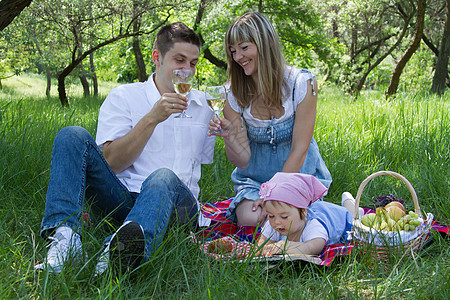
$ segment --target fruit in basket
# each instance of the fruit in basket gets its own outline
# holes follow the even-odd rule
[[[363,216],[362,215],[361,222],[362,224],[368,227],[373,227],[373,226],[377,220],[376,218],[376,214],[374,213],[370,213]]]
[[[421,220],[419,218],[418,214],[412,211],[410,211],[410,212],[397,221],[399,222],[398,223],[403,230],[406,231],[414,231],[417,227],[418,226],[422,224]]]
[[[392,218],[389,214],[387,210],[386,211],[383,207],[379,207],[377,208],[376,209],[376,219],[378,220],[378,224],[375,223],[374,226],[370,226],[373,228],[378,230],[393,231],[397,231],[401,230],[401,229],[399,225],[394,218]]]
[[[384,207],[387,211],[389,207],[397,207],[402,210],[404,214],[406,214],[406,210],[403,204],[398,201],[393,201],[389,203]]]
[[[396,221],[398,221],[401,217],[405,216],[405,212],[400,208],[397,206],[388,206],[390,207],[385,207],[387,215]]]
[[[418,218],[418,214],[412,211],[408,211],[410,212],[408,213],[411,217],[412,218]]]
[[[421,224],[418,214],[412,211],[411,211],[406,214],[396,205],[391,205],[386,209],[383,207],[376,207],[376,213],[371,213],[364,215],[361,219],[361,223],[366,226],[370,227],[377,230],[390,231],[398,231],[402,230],[407,231],[411,231],[415,230],[417,226]]]
[[[377,196],[376,198],[373,202],[376,208],[377,207],[383,207],[390,203],[396,201],[394,202],[404,203],[404,201],[403,199],[395,198],[392,194],[388,194],[384,196]]]
[[[222,254],[229,253],[233,250],[233,246],[231,241],[222,238],[210,242],[207,249],[208,249],[208,252],[218,254]]]

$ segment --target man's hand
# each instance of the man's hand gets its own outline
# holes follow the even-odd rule
[[[182,111],[187,109],[188,105],[188,99],[186,96],[175,93],[164,93],[160,99],[148,114],[153,119],[158,123],[165,121],[171,114],[176,113],[181,113]]]

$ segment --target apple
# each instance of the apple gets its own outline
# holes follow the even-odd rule
[[[400,220],[404,215],[405,217],[405,212],[400,208],[397,206],[396,206],[393,205],[386,208],[387,215],[389,215],[392,219],[396,221]]]
[[[233,249],[233,246],[231,241],[223,239],[216,239],[218,240],[211,241],[209,245],[208,246],[208,252],[218,254],[230,253]]]
[[[365,215],[361,218],[361,223],[366,226],[369,227],[373,227],[376,221],[376,214],[374,213],[369,213]]]
[[[390,207],[394,207],[393,206],[400,208],[406,215],[406,210],[402,203],[401,203],[397,201],[393,201],[391,202],[384,207],[386,210]]]

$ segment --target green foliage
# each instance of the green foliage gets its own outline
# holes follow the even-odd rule
[[[206,41],[202,50],[208,49],[216,58],[225,61],[223,37],[230,23],[245,12],[257,10],[265,14],[273,23],[279,34],[287,62],[294,66],[312,69],[325,80],[338,84],[345,91],[352,93],[364,74],[369,71],[365,83],[374,83],[378,89],[382,89],[389,84],[391,75],[399,58],[408,46],[413,34],[413,23],[409,24],[406,36],[401,44],[374,69],[370,71],[371,66],[387,52],[396,42],[405,22],[405,15],[414,15],[415,7],[407,0],[394,1],[384,0],[320,1],[300,0],[272,1],[238,0],[198,1],[144,1],[116,0],[95,2],[82,0],[72,1],[34,0],[30,7],[22,12],[0,35],[0,77],[36,70],[40,73],[49,70],[54,77],[82,52],[130,29],[130,21],[134,14],[141,14],[141,30],[148,33],[139,37],[148,75],[154,70],[151,54],[155,32],[154,27],[168,17],[168,22],[182,21],[193,28],[201,5],[204,10],[197,30]],[[124,39],[98,49],[94,54],[97,77],[102,80],[122,82],[132,82],[137,80],[137,70],[130,39]],[[419,54],[415,55],[404,71],[409,73],[401,77],[399,90],[413,86],[427,88],[433,72],[432,52],[424,46]],[[441,42],[445,18],[445,0],[436,0],[427,6],[424,33],[435,47]],[[197,77],[200,86],[226,81],[224,70],[202,59],[198,67]],[[90,75],[88,60],[84,60],[82,69],[72,71],[72,82],[76,82],[79,72]],[[419,57],[423,57],[426,63],[421,65]]]
[[[436,61],[436,57],[429,51],[424,47],[420,47],[416,52],[411,58],[407,65],[402,73],[400,82],[399,86],[399,90],[406,92],[409,91],[417,91],[422,92],[430,90],[432,84],[433,78],[433,69]]]
[[[0,298],[28,298],[207,299],[291,299],[330,298],[334,299],[359,298],[381,299],[412,298],[417,299],[428,298],[449,299],[449,241],[435,234],[435,244],[411,257],[398,259],[394,261],[373,261],[355,247],[351,256],[336,260],[331,267],[319,267],[308,264],[281,263],[268,271],[265,264],[234,263],[218,263],[201,253],[189,237],[189,229],[182,227],[170,226],[161,248],[134,274],[117,277],[109,271],[97,278],[93,276],[97,255],[105,237],[113,231],[112,225],[103,220],[83,229],[83,247],[89,257],[84,264],[69,266],[59,275],[33,271],[34,264],[42,260],[46,252],[44,241],[39,236],[40,224],[44,209],[53,138],[62,127],[70,125],[81,125],[95,135],[96,121],[101,100],[77,96],[70,109],[61,108],[56,98],[47,99],[39,96],[46,83],[42,77],[29,75],[7,79],[0,94],[0,224],[0,256]],[[339,204],[343,190],[355,195],[360,183],[369,175],[378,170],[392,170],[404,175],[416,190],[422,211],[434,213],[437,223],[450,225],[450,213],[448,209],[450,140],[450,93],[440,98],[424,93],[400,93],[392,101],[385,101],[383,93],[365,90],[356,102],[332,86],[319,91],[318,110],[315,135],[325,161],[333,176],[333,182],[326,200]],[[201,202],[217,201],[234,195],[230,175],[234,167],[226,160],[222,139],[216,139],[215,162],[202,168]],[[392,193],[406,200],[407,208],[411,208],[411,199],[406,188],[396,180],[380,178],[367,186],[363,194],[362,205],[369,206],[374,196]],[[102,82],[102,98],[114,84]],[[74,87],[73,95],[81,95],[82,91]]]

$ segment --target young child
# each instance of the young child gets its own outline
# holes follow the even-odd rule
[[[262,228],[262,233],[257,243],[260,248],[260,255],[285,254],[301,254],[316,255],[320,253],[326,245],[346,242],[347,232],[351,230],[353,217],[349,210],[341,206],[323,201],[316,201],[328,190],[321,182],[313,176],[299,173],[286,173],[278,172],[267,182],[263,184],[260,190],[260,194],[264,201],[264,207],[267,213],[268,220]]]

